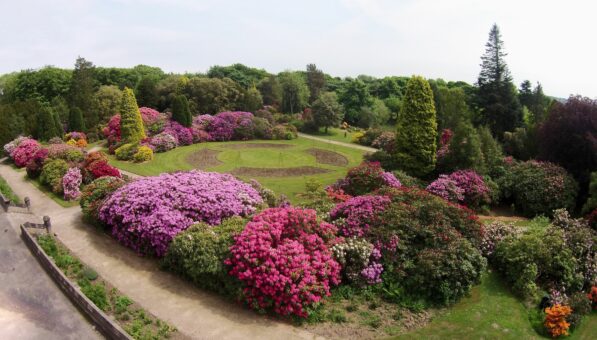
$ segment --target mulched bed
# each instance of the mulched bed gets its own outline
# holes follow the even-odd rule
[[[260,168],[242,167],[236,168],[230,172],[231,174],[241,176],[266,177],[289,177],[310,175],[326,173],[330,172],[332,170],[325,169],[309,166],[300,166],[302,167],[282,168]]]
[[[330,165],[337,166],[344,166],[348,165],[348,159],[344,156],[336,152],[331,151],[322,149],[315,148],[311,148],[305,151],[311,155],[315,156],[317,163]]]
[[[241,143],[243,144],[238,144],[222,145],[222,147],[224,147],[228,149],[238,149],[259,148],[280,148],[280,149],[293,147],[293,145],[286,144],[272,143]]]
[[[198,169],[203,169],[216,166],[223,164],[222,162],[217,159],[217,155],[222,151],[213,150],[209,149],[202,149],[191,154],[186,157],[186,162]]]

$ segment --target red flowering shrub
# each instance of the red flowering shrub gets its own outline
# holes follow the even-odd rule
[[[231,256],[224,262],[231,267],[230,274],[240,280],[244,287],[243,292],[247,302],[252,308],[271,310],[280,315],[295,315],[301,317],[308,317],[308,309],[321,301],[323,297],[330,295],[330,287],[340,283],[340,266],[333,258],[328,244],[334,237],[336,229],[333,225],[325,222],[318,223],[315,210],[286,207],[266,209],[252,219],[247,225],[241,234],[236,237],[234,245],[230,247]]]
[[[27,164],[26,169],[28,177],[35,178],[39,176],[41,172],[44,162],[48,156],[48,149],[44,148],[39,148],[33,156],[31,160]]]
[[[87,169],[91,174],[94,179],[107,176],[117,177],[120,178],[121,174],[118,169],[110,165],[104,161],[97,161],[90,164],[90,165]]]
[[[597,309],[597,286],[592,286],[590,291],[587,295],[588,299],[591,301],[593,309]]]

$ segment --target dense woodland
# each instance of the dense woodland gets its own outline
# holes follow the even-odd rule
[[[287,119],[300,130],[310,132],[337,126],[343,121],[354,127],[369,128],[396,125],[406,133],[397,136],[396,144],[402,139],[405,147],[420,132],[404,105],[409,77],[391,76],[380,78],[363,75],[353,78],[332,77],[312,63],[303,71],[286,71],[276,74],[239,64],[212,67],[205,73],[174,74],[165,72],[157,67],[139,65],[132,68],[99,67],[79,56],[72,70],[48,66],[34,70],[25,70],[0,76],[0,145],[23,133],[43,141],[70,131],[86,131],[90,140],[101,138],[101,129],[118,110],[124,88],[133,89],[139,107],[151,107],[163,112],[173,110],[177,98],[184,97],[193,116],[228,111],[243,111],[256,112],[265,106],[287,115]],[[572,173],[580,185],[581,199],[586,197],[590,172],[597,170],[597,102],[580,95],[558,100],[544,94],[541,84],[525,80],[518,87],[513,82],[504,58],[506,54],[498,27],[494,26],[490,33],[477,82],[473,84],[435,79],[422,79],[432,91],[425,95],[425,83],[412,94],[430,99],[433,105],[424,145],[415,146],[427,150],[426,160],[409,160],[428,164],[414,164],[411,170],[407,160],[392,156],[391,162],[378,155],[385,167],[401,168],[417,176],[458,168],[487,168],[488,156],[476,151],[480,148],[487,148],[488,143],[503,148],[506,154],[520,160],[536,159],[553,161]],[[443,131],[468,144],[441,168],[436,159],[436,150],[441,148]]]

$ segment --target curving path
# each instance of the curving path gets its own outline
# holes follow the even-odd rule
[[[183,334],[198,339],[314,339],[318,336],[297,327],[262,316],[239,306],[229,303],[218,296],[200,290],[174,275],[160,270],[157,261],[138,256],[132,251],[120,245],[109,236],[96,230],[83,222],[79,206],[63,208],[37,189],[25,179],[25,172],[16,170],[6,163],[0,163],[0,172],[10,185],[15,193],[21,197],[30,196],[33,211],[37,216],[46,215],[51,216],[53,229],[59,239],[77,256],[88,265],[96,270],[100,275],[151,313],[173,325]]]
[[[378,151],[378,149],[370,147],[354,144],[341,142],[318,137],[315,136],[302,133],[298,132],[298,137],[314,140],[325,143],[337,145],[351,148],[365,151],[374,153],[374,152]]]

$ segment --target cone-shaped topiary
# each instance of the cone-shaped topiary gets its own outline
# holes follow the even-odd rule
[[[422,76],[413,76],[408,82],[400,114],[397,122],[396,149],[395,157],[399,167],[410,175],[419,176],[426,175],[434,169],[436,160],[436,149],[437,131],[436,112],[434,104],[433,93],[429,84]]]
[[[178,95],[173,99],[172,104],[172,119],[177,122],[186,127],[190,127],[192,123],[192,117],[190,112],[189,105],[187,98],[183,95]]]
[[[69,131],[85,131],[85,124],[82,111],[78,107],[74,107],[70,110],[69,115],[69,119],[68,123],[69,127]]]
[[[120,111],[121,119],[120,123],[121,135],[121,139],[123,142],[130,143],[138,142],[146,138],[146,136],[140,112],[133,91],[130,89],[125,87],[120,106]]]

